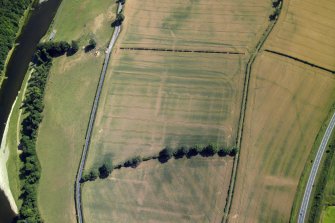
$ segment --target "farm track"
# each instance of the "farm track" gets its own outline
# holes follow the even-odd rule
[[[271,50],[266,49],[265,51],[264,49],[264,51],[278,55],[284,57],[297,61],[310,66],[313,67],[329,72],[333,74],[335,74],[335,70],[331,70],[327,68],[322,67],[320,66],[307,61],[303,60],[300,59],[286,54]]]
[[[246,54],[242,52],[224,51],[219,51],[201,50],[193,50],[173,49],[155,48],[130,48],[120,47],[121,50],[127,50],[144,51],[151,51],[168,52],[174,52],[191,53],[200,53],[217,54],[233,54],[244,55]]]
[[[80,183],[88,152],[90,144],[91,134],[92,136],[93,127],[99,102],[102,89],[104,82],[109,61],[111,55],[112,49],[119,35],[122,26],[117,26],[114,31],[111,40],[107,49],[106,54],[97,89],[89,120],[89,122],[86,134],[85,141],[79,167],[78,170],[75,183],[75,199],[77,219],[77,223],[83,223],[82,207],[81,194],[81,183]],[[119,3],[117,13],[120,13],[123,7],[121,3]]]
[[[236,145],[240,150],[242,140],[244,123],[245,117],[246,107],[248,96],[248,92],[251,72],[253,64],[262,47],[273,29],[278,20],[279,16],[277,16],[275,20],[271,22],[265,31],[260,40],[251,54],[250,58],[246,66],[246,72],[242,100],[240,117],[238,127],[238,132],[236,141]],[[226,204],[224,211],[224,216],[221,223],[227,223],[228,221],[229,213],[231,208],[234,191],[235,183],[237,174],[237,170],[239,159],[239,151],[235,157],[233,167],[231,179]],[[282,4],[280,5],[280,12],[282,8]]]

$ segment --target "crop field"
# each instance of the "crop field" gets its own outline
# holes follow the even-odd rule
[[[282,11],[283,16],[279,21],[277,27],[268,47],[272,50],[278,51],[298,58],[331,70],[335,70],[335,25],[334,18],[335,10],[335,2],[332,0],[289,0],[284,2],[284,7]]]
[[[252,70],[242,145],[232,209],[230,213],[230,222],[288,222],[298,183],[308,156],[314,143],[316,137],[334,101],[335,93],[335,77],[329,73],[306,65],[288,58],[269,53],[264,51],[256,60]]]
[[[235,144],[240,111],[246,64],[250,51],[256,45],[269,23],[268,18],[271,12],[271,1],[265,0],[237,1],[233,0],[215,1],[194,0],[186,1],[177,0],[167,1],[160,0],[148,1],[128,0],[125,5],[125,18],[120,36],[114,49],[101,96],[85,170],[96,167],[106,160],[112,159],[113,163],[117,164],[137,155],[142,156],[156,155],[165,146],[176,146],[215,143],[232,148]],[[232,165],[219,165],[224,161],[197,160],[177,161],[162,165],[152,161],[140,165],[137,169],[127,169],[115,170],[109,179],[85,183],[83,193],[83,209],[87,222],[136,222],[140,221],[145,222],[221,222],[223,214]]]
[[[204,158],[199,156],[191,159],[171,160],[163,165],[155,160],[143,163],[135,169],[123,169],[114,171],[109,178],[85,183],[83,189],[84,220],[87,222],[111,222],[126,223],[149,222],[170,222],[221,223],[225,201],[230,181],[230,177],[233,160],[232,158],[221,158],[216,156],[211,158]]]
[[[126,27],[122,35],[122,47],[159,47],[163,48],[186,49],[228,51],[234,51],[243,52],[253,47],[258,41],[263,31],[268,26],[268,16],[271,10],[271,2],[267,0],[252,0],[248,1],[238,0],[215,0],[211,1],[201,0],[189,0],[185,1],[181,0],[164,1],[164,0],[145,1],[129,0],[126,5],[125,16]]]
[[[120,162],[138,154],[144,156],[157,154],[165,145],[173,146],[215,143],[227,146],[233,146],[236,134],[236,124],[238,120],[241,94],[241,89],[243,85],[243,70],[240,65],[244,63],[244,57],[237,55],[224,55],[175,53],[135,51],[122,51],[114,54],[112,66],[100,104],[99,111],[95,124],[94,136],[92,142],[90,155],[87,164],[88,170],[91,165],[100,165],[106,156],[112,156],[114,162]]]
[[[80,48],[86,45],[90,36],[96,38],[97,47],[100,51],[100,56],[96,56],[92,52],[86,53],[81,49],[74,55],[69,57],[63,56],[53,60],[53,64],[46,87],[44,117],[39,129],[37,145],[37,152],[42,168],[41,178],[38,189],[38,204],[44,222],[76,222],[74,199],[74,182],[84,142],[85,134],[92,105],[104,57],[104,50],[112,35],[113,30],[110,25],[115,15],[116,5],[114,1],[92,0],[79,1],[75,0],[63,1],[57,14],[51,30],[57,30],[55,41],[65,40],[69,42],[78,39]]]

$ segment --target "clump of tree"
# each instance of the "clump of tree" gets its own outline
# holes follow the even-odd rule
[[[67,55],[70,56],[74,55],[79,49],[79,46],[78,41],[73,40],[71,43],[71,46],[67,52]]]
[[[118,0],[117,3],[121,3],[123,6],[125,4],[126,0]]]
[[[120,26],[124,20],[125,18],[124,14],[122,13],[118,13],[115,20],[112,22],[112,27]]]
[[[202,151],[202,147],[200,145],[196,145],[191,147],[190,148],[186,156],[188,157],[186,158],[192,158],[190,157],[196,156]]]
[[[99,176],[99,173],[97,169],[92,169],[92,170],[86,173],[86,171],[82,176],[81,181],[82,183],[88,181],[92,181],[96,180]]]
[[[45,50],[52,58],[61,56],[68,52],[70,50],[71,46],[70,44],[65,41],[54,42],[50,41],[48,42],[46,42],[38,44],[37,49],[38,51],[42,51]]]
[[[204,147],[203,148],[201,152],[200,151],[201,156],[205,157],[214,156],[216,153],[217,155],[218,149],[218,148],[216,144],[210,144]]]
[[[1,29],[0,36],[0,74],[2,70],[3,71],[6,59],[8,53],[12,48],[15,41],[16,35],[19,29],[19,22],[25,11],[33,1],[31,0],[17,0],[13,1],[7,0],[0,2],[0,31]]]
[[[122,167],[129,168],[127,167],[135,168],[139,166],[141,162],[148,161],[155,159],[159,159],[159,162],[164,163],[168,162],[172,158],[179,159],[184,157],[191,158],[195,156],[200,155],[204,157],[208,157],[216,155],[216,154],[221,157],[230,156],[235,156],[239,150],[235,147],[231,148],[225,147],[219,147],[215,144],[208,144],[207,146],[203,146],[197,145],[191,147],[181,146],[175,150],[168,146],[161,150],[158,155],[144,157],[136,156],[128,160],[121,164],[114,166],[110,162],[106,162],[101,166],[99,167],[98,171],[91,170],[90,172],[83,174],[81,182],[92,181],[97,178],[97,173],[101,179],[107,178],[111,174],[113,169],[121,169]]]
[[[179,159],[182,158],[188,154],[189,150],[186,146],[181,146],[181,147],[175,150],[173,154],[173,155],[175,159]]]
[[[126,161],[123,166],[126,167],[130,167],[135,168],[142,162],[142,158],[140,156],[136,156]]]
[[[20,170],[20,178],[22,182],[21,194],[22,204],[19,211],[18,222],[42,222],[41,216],[37,207],[37,202],[36,189],[40,178],[41,170],[40,164],[36,152],[36,142],[39,125],[43,119],[42,113],[44,108],[43,101],[46,83],[51,65],[51,59],[49,59],[33,65],[34,70],[28,82],[28,86],[22,106],[24,118],[21,124],[22,126],[20,143],[19,147],[22,151],[20,157],[23,163],[23,164]],[[46,58],[50,57],[46,51]]]
[[[89,43],[85,48],[85,52],[88,52],[96,48],[97,43],[95,39],[93,38],[92,37],[89,41]]]
[[[98,170],[99,174],[99,178],[103,179],[108,177],[112,172],[113,168],[112,162],[107,162],[107,161],[103,163],[102,166],[100,166]]]
[[[282,0],[276,0],[272,2],[272,6],[274,9],[273,13],[269,16],[269,20],[272,21],[276,19],[278,18],[276,17],[278,17],[280,13],[280,9],[282,4]]]
[[[33,60],[36,65],[41,65],[52,61],[52,58],[61,56],[65,54],[69,55],[73,55],[74,54],[78,51],[79,47],[77,42],[76,41],[72,41],[71,45],[65,41],[53,42],[50,41],[48,42],[39,43],[37,47],[37,52],[36,52]]]
[[[161,163],[165,163],[166,162],[172,158],[174,153],[173,149],[169,147],[165,147],[162,151],[160,151],[158,158],[158,159]]]

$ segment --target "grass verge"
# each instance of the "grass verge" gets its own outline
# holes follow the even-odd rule
[[[313,161],[323,137],[333,113],[335,110],[335,105],[333,105],[318,134],[315,139],[315,141],[311,151],[308,157],[308,161],[305,166],[302,174],[300,178],[295,197],[291,212],[290,221],[292,223],[296,221],[299,213],[299,211],[304,194],[306,185],[308,180],[309,176],[313,163]],[[319,180],[320,174],[318,174],[317,179],[317,183]],[[324,165],[325,160],[323,157],[323,162],[322,166],[325,166]],[[324,172],[324,168],[322,167],[320,172]],[[315,197],[314,196],[315,193],[313,191],[311,197]],[[331,140],[332,141],[334,137],[334,132]]]

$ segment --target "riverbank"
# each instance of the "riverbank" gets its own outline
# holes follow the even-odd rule
[[[18,209],[14,198],[9,185],[9,181],[7,169],[7,162],[9,157],[10,151],[7,142],[7,137],[9,126],[9,122],[7,122],[3,136],[1,143],[0,150],[0,189],[3,191],[7,198],[13,211],[17,214],[18,213]],[[13,110],[15,104],[14,104],[11,110],[8,120],[9,121],[11,117]]]
[[[33,10],[33,6],[37,3],[38,3],[38,0],[35,0],[31,2],[31,3],[28,7],[24,12],[22,16],[19,21],[19,27],[15,37],[15,40],[10,51],[8,53],[4,64],[4,68],[1,72],[0,70],[0,89],[1,89],[3,81],[6,79],[6,74],[7,66],[15,49],[18,44],[17,42],[16,42],[19,36],[20,36],[24,26],[27,22],[31,13],[29,13]]]

